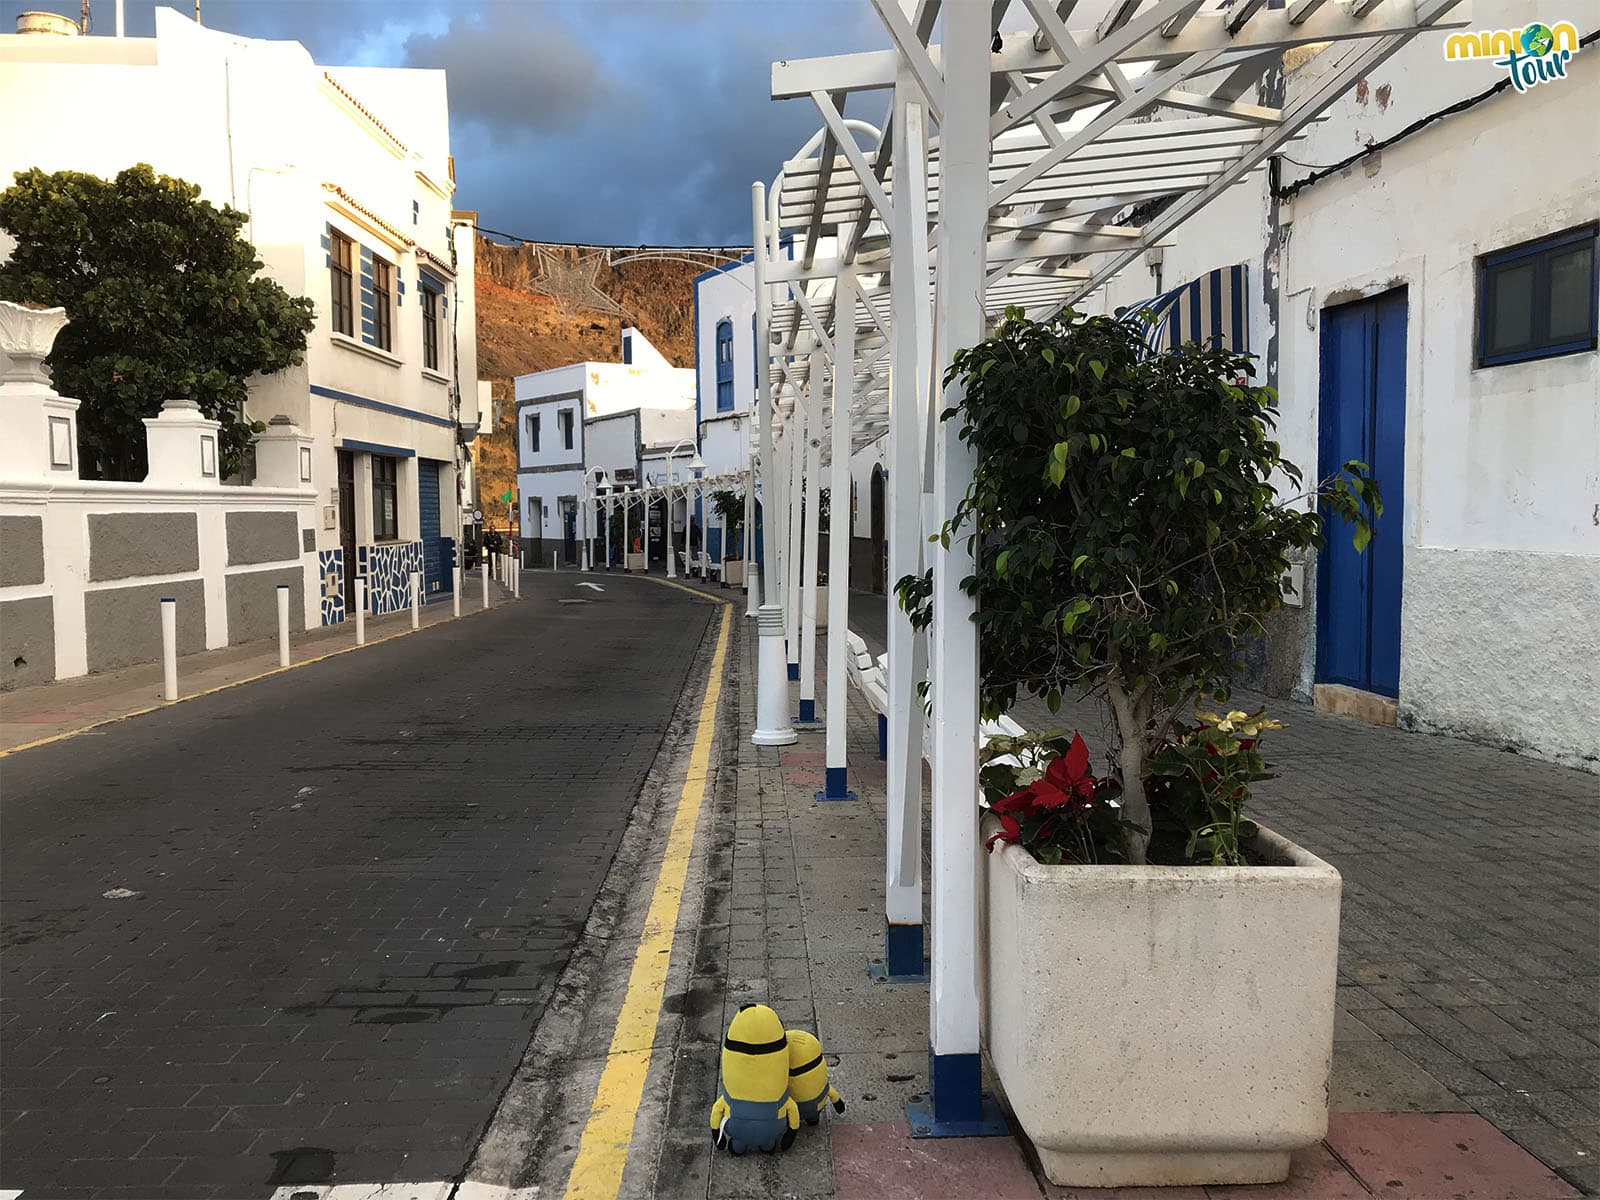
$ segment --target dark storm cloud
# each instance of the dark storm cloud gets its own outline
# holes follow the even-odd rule
[[[300,40],[320,63],[436,67],[447,70],[459,207],[478,209],[482,225],[534,239],[602,243],[749,243],[751,180],[770,180],[781,164],[819,125],[809,102],[769,100],[770,63],[776,59],[842,53],[888,44],[866,0],[201,0],[205,24],[247,36]],[[148,36],[154,27],[150,0],[128,0],[128,33]],[[96,34],[112,29],[112,0],[93,0]],[[28,5],[77,14],[78,0],[34,0]],[[882,117],[881,101],[872,100],[871,110],[851,113],[875,121]],[[191,14],[191,0],[176,0],[171,6]]]

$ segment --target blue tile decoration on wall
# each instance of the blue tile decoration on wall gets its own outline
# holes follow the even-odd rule
[[[329,550],[318,550],[318,559],[320,583],[321,624],[325,626],[342,623],[345,618],[344,591],[344,574],[342,549],[336,548]]]
[[[368,613],[375,615],[408,610],[410,605],[410,573],[414,571],[420,574],[424,568],[421,541],[378,544],[358,547],[358,576],[366,578],[368,586]]]

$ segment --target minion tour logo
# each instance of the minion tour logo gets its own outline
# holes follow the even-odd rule
[[[1450,62],[1492,57],[1494,65],[1506,68],[1515,89],[1521,93],[1541,83],[1565,78],[1567,63],[1579,47],[1579,33],[1573,24],[1563,21],[1551,26],[1535,22],[1520,30],[1501,30],[1452,33],[1445,40],[1444,55]]]

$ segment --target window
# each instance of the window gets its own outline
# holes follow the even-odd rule
[[[569,450],[574,449],[574,414],[572,409],[564,409],[559,412],[558,419],[562,434],[563,448]]]
[[[733,344],[731,320],[725,318],[717,324],[716,336],[717,412],[731,412],[734,406],[733,393]]]
[[[1597,344],[1597,312],[1596,225],[1588,226],[1484,256],[1479,261],[1477,366],[1484,367],[1594,350]]]
[[[630,330],[624,330],[622,336],[622,361],[624,365],[631,365],[633,360],[632,355],[632,338]]]
[[[393,265],[383,260],[373,257],[373,268],[374,345],[385,351],[392,350],[392,334],[391,311],[393,291]]]
[[[341,233],[333,232],[330,239],[330,274],[332,327],[334,332],[350,336],[354,333],[353,278],[352,265],[353,243]]]
[[[530,453],[537,453],[540,449],[540,414],[532,413],[526,418],[527,434]]]
[[[437,371],[439,367],[438,336],[439,292],[424,285],[421,290],[422,310],[423,364],[425,369]]]
[[[397,539],[398,535],[397,471],[398,459],[391,457],[373,455],[372,460],[373,502],[373,536],[376,541]]]

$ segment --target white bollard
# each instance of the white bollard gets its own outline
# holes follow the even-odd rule
[[[482,594],[482,607],[486,610],[489,606],[489,565],[486,557],[481,566]]]
[[[278,585],[277,590],[278,629],[279,639],[279,662],[280,668],[291,665],[290,636],[290,599],[288,585]]]
[[[367,585],[365,578],[357,578],[355,582],[355,599],[356,605],[355,614],[356,645],[365,645],[365,617]]]
[[[176,633],[176,600],[172,598],[163,598],[160,603],[164,692],[164,699],[169,702],[178,700]]]
[[[521,561],[519,556],[513,556],[512,563],[512,574],[513,592],[514,598],[520,599],[521,595],[520,586]]]
[[[558,551],[552,551],[552,571],[558,570]]]
[[[411,626],[413,630],[418,629],[420,625],[420,572],[412,571],[409,575],[410,592]]]
[[[461,614],[461,601],[462,573],[460,565],[452,566],[452,582],[453,616],[458,618]]]
[[[784,617],[781,609],[775,605],[765,605],[758,611],[759,648],[757,690],[757,727],[752,736],[754,745],[788,745],[797,742],[797,735],[791,724],[784,643]]]

